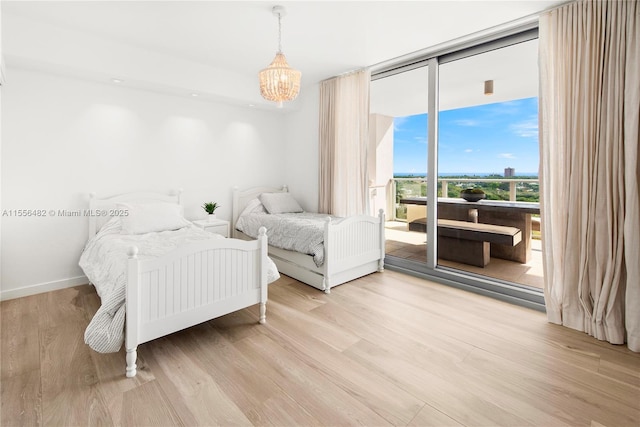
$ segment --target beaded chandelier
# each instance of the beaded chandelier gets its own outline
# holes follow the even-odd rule
[[[285,56],[282,52],[281,43],[281,19],[285,12],[284,7],[280,6],[274,6],[272,10],[274,15],[278,16],[278,50],[274,59],[269,66],[259,72],[259,78],[261,95],[267,100],[277,102],[279,108],[282,108],[283,101],[289,101],[296,98],[300,90],[301,72],[290,67],[287,62]]]

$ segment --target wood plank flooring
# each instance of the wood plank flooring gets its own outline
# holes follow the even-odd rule
[[[547,323],[545,314],[387,270],[337,287],[328,295],[285,276],[270,286],[266,325],[259,325],[257,305],[140,346],[138,377],[126,379],[124,351],[107,355],[94,352],[83,343],[83,331],[100,304],[94,289],[88,285],[2,302],[0,306],[1,382],[0,426],[74,426],[97,425],[153,426],[175,425],[372,426],[640,426],[640,355],[594,339],[585,334]]]

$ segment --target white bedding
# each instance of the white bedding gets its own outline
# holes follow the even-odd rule
[[[323,214],[302,212],[298,213],[269,214],[265,212],[243,212],[239,217],[236,223],[236,229],[253,238],[257,238],[259,228],[263,226],[267,228],[267,233],[269,245],[280,248],[298,252],[312,256],[317,267],[321,267],[324,262],[324,228],[328,214]],[[343,220],[343,218],[332,217],[332,224]]]
[[[134,245],[138,248],[138,259],[145,259],[161,256],[183,245],[197,241],[224,237],[207,232],[193,225],[172,231],[153,232],[144,234],[121,234],[121,225],[120,218],[114,217],[88,242],[81,256],[79,263],[85,274],[94,285],[102,303],[85,331],[85,342],[93,349],[98,352],[106,353],[119,351],[124,339],[125,299],[126,286],[127,250]],[[279,279],[279,274],[274,263],[269,258],[268,283]]]

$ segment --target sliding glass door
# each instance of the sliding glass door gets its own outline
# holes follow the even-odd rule
[[[533,29],[476,45],[468,44],[462,49],[449,49],[373,75],[371,87],[372,147],[386,135],[393,147],[384,162],[393,172],[385,175],[373,174],[372,195],[385,184],[387,219],[387,266],[431,277],[459,286],[502,295],[504,299],[523,299],[526,305],[542,308],[542,267],[539,236],[537,98],[537,30]],[[379,157],[375,168],[381,169]]]
[[[542,288],[542,267],[541,246],[539,238],[538,149],[538,76],[537,61],[538,39],[533,39],[467,56],[442,58],[439,70],[439,109],[438,176],[439,195],[438,214],[441,226],[438,248],[438,264],[461,271],[540,289]]]
[[[371,206],[385,209],[387,218],[386,241],[386,252],[389,256],[421,263],[425,263],[427,238],[426,227],[427,210],[426,201],[427,190],[428,90],[428,67],[424,65],[402,72],[372,81],[370,93],[371,102],[370,113],[370,146],[369,167],[370,189],[372,196]]]

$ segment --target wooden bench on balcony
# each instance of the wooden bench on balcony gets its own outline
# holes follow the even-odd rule
[[[438,219],[438,258],[463,263],[480,267],[484,267],[490,262],[490,243],[511,246],[515,246],[523,240],[521,230],[515,227],[470,222],[456,220]],[[420,218],[412,221],[409,225],[413,231],[426,231],[426,218]]]

